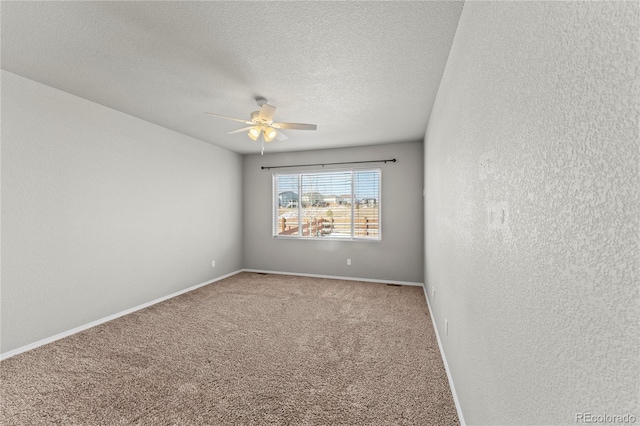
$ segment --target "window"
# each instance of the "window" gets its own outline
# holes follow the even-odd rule
[[[310,238],[379,240],[381,236],[380,229],[380,169],[359,170],[321,171],[317,172],[277,174],[273,174],[273,237]]]

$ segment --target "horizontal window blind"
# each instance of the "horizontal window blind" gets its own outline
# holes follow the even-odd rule
[[[273,195],[273,237],[304,238],[355,239],[380,239],[380,169],[368,169],[366,170],[351,170],[274,174]]]

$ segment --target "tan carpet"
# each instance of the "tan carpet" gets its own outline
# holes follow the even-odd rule
[[[330,425],[385,424],[446,425],[459,424],[422,288],[291,276],[242,273],[12,358],[0,362],[1,423],[5,425],[68,424],[203,424],[253,424]]]

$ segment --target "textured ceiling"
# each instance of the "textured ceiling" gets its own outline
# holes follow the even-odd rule
[[[317,123],[318,131],[285,130],[288,140],[268,143],[266,151],[275,152],[355,146],[422,140],[457,25],[463,3],[458,1],[388,2],[1,2],[1,68],[176,131],[240,153],[257,153],[261,147],[244,134],[224,135],[242,124],[202,114],[206,111],[245,119],[258,108],[253,98],[263,96],[278,108],[274,121]]]

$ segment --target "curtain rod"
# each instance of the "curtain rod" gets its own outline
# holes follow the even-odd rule
[[[310,166],[320,166],[324,167],[326,165],[335,165],[350,164],[373,163],[384,162],[385,164],[388,162],[394,162],[398,161],[394,158],[395,159],[381,160],[361,161],[345,162],[323,163],[310,164],[298,165],[293,165],[271,166],[261,166],[261,169],[268,170],[278,168],[303,167]]]

